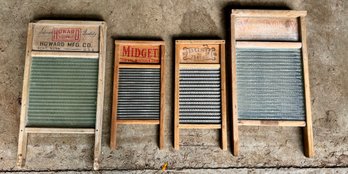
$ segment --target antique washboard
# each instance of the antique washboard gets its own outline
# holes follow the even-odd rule
[[[232,10],[231,19],[231,26],[232,66],[232,96],[233,114],[232,118],[233,136],[233,151],[234,155],[238,155],[239,147],[238,126],[287,126],[304,127],[304,137],[305,155],[309,157],[314,155],[311,111],[309,82],[305,15],[307,11],[275,10]]]
[[[101,148],[102,123],[104,88],[104,79],[106,26],[104,22],[90,21],[67,21],[45,20],[29,24],[27,40],[26,56],[22,97],[22,103],[20,121],[20,127],[18,143],[18,149],[17,166],[23,166],[26,160],[27,138],[29,133],[43,133],[50,134],[54,133],[67,134],[95,134],[94,157],[94,168],[96,171],[99,167]]]
[[[116,149],[117,129],[117,124],[142,124],[159,125],[159,145],[160,149],[164,148],[164,94],[165,80],[164,75],[165,71],[164,67],[165,63],[165,45],[163,41],[137,41],[115,40],[116,49],[115,51],[113,99],[110,144],[111,149]]]
[[[176,40],[175,63],[175,107],[174,130],[174,148],[179,150],[180,136],[180,129],[221,129],[221,143],[222,149],[227,150],[226,119],[226,109],[225,90],[226,86],[225,81],[225,41],[221,40]]]

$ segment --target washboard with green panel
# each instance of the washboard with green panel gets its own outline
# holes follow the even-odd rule
[[[22,97],[22,103],[18,147],[17,165],[22,167],[25,164],[28,134],[35,133],[56,134],[90,134],[95,135],[94,160],[94,168],[96,171],[99,167],[101,147],[102,119],[104,88],[105,44],[106,26],[104,22],[90,21],[60,21],[46,20],[29,24],[25,67]]]

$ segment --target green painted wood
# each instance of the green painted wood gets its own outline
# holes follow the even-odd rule
[[[31,67],[29,87],[29,102],[27,122],[27,127],[49,127],[72,128],[90,128],[95,127],[97,96],[98,74],[98,59],[82,58],[66,58],[44,57],[33,57]]]

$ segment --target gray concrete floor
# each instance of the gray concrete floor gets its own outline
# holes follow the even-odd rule
[[[105,102],[104,114],[101,169],[109,171],[145,172],[154,173],[167,161],[170,172],[185,173],[228,173],[232,172],[249,173],[273,173],[291,171],[295,173],[343,173],[347,172],[348,162],[348,61],[347,56],[348,34],[347,29],[348,13],[346,0],[293,0],[235,1],[191,0],[158,0],[154,1],[128,0],[119,1],[103,0],[98,1],[88,0],[81,1],[73,0],[46,1],[36,0],[1,0],[0,5],[0,142],[0,171],[86,171],[92,169],[93,147],[93,136],[59,135],[29,135],[27,161],[24,169],[15,168],[16,158],[21,96],[24,65],[27,25],[31,21],[41,19],[96,19],[105,20],[108,25]],[[298,128],[254,127],[241,127],[240,132],[240,156],[234,157],[230,151],[224,152],[219,148],[219,132],[210,130],[202,130],[182,131],[181,150],[175,151],[172,146],[173,132],[173,38],[219,38],[228,40],[229,16],[231,8],[253,8],[307,10],[310,77],[314,132],[314,138],[316,157],[307,159],[303,154],[302,131]],[[161,38],[166,42],[167,77],[166,98],[166,150],[159,150],[157,144],[157,128],[153,126],[120,126],[118,130],[118,149],[112,152],[108,145],[109,137],[111,106],[114,39],[150,39]],[[200,169],[221,169],[205,171]],[[322,167],[331,169],[317,169]],[[294,168],[287,170],[288,166]]]

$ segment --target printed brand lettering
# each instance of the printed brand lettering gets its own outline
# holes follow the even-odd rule
[[[62,47],[66,44],[63,42],[40,42],[40,46],[43,46],[48,47],[46,46],[55,47]]]
[[[122,51],[122,56],[129,57],[149,58],[157,58],[158,56],[158,48],[140,48],[128,46],[123,46]]]
[[[74,42],[78,42],[80,41],[81,33],[81,29],[79,28],[54,28],[53,30],[52,37],[52,41],[57,41]]]
[[[184,47],[183,50],[182,54],[183,56],[183,60],[198,61],[204,61],[211,60],[213,61],[217,59],[217,54],[218,56],[216,49],[213,47],[209,48],[209,46],[207,45],[202,45],[204,46],[200,48],[192,47],[193,48],[188,47]]]
[[[41,42],[40,41],[39,46],[53,46],[64,47],[65,45],[65,42]],[[82,44],[82,47],[90,47],[92,46],[91,43],[84,43],[80,44],[79,42],[67,42],[67,45],[65,46],[71,47],[80,47]]]
[[[48,27],[42,27],[40,31],[39,32],[40,35],[51,35],[52,33],[53,32],[49,29],[46,28]]]
[[[97,35],[97,33],[93,31],[90,31],[86,29],[82,31],[82,35],[84,36],[88,36],[93,37]]]

